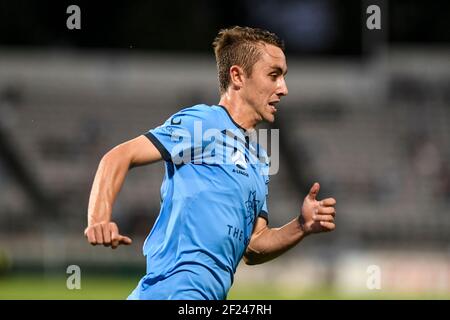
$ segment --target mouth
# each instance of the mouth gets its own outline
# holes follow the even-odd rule
[[[280,102],[279,100],[275,101],[272,101],[268,103],[269,108],[275,113],[277,111],[276,106],[276,104]]]

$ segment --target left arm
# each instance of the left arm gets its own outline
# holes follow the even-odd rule
[[[244,258],[245,263],[251,265],[264,263],[277,257],[293,247],[303,239],[306,235],[302,228],[298,218],[297,218],[280,228],[268,228],[267,221],[263,218],[259,217],[257,221],[248,246],[245,253]]]
[[[268,228],[267,221],[263,218],[259,217],[256,223],[248,246],[244,255],[244,259],[245,263],[250,265],[259,264],[269,261],[279,256],[300,242],[306,236],[312,233],[327,232],[335,229],[335,225],[334,221],[336,200],[332,198],[329,198],[319,201],[315,199],[320,188],[319,184],[315,183],[306,197],[303,203],[300,216],[282,227],[278,228]]]

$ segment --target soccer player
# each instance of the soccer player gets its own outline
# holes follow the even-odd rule
[[[233,276],[241,259],[250,265],[263,263],[277,257],[298,243],[309,234],[334,230],[335,201],[332,197],[318,201],[319,183],[314,183],[304,200],[299,215],[281,228],[270,228],[268,224],[267,193],[269,163],[265,151],[248,136],[260,121],[273,122],[277,111],[276,106],[288,92],[285,80],[287,69],[283,43],[276,35],[267,31],[245,27],[233,27],[219,32],[213,44],[217,63],[221,98],[217,105],[196,105],[182,110],[172,116],[162,125],[140,136],[115,147],[102,158],[95,177],[89,201],[88,225],[84,232],[90,244],[116,247],[133,242],[130,238],[120,234],[117,226],[111,219],[113,204],[129,169],[163,160],[166,170],[161,189],[161,207],[159,215],[143,246],[143,252],[147,260],[147,272],[128,299],[225,299],[233,281]]]

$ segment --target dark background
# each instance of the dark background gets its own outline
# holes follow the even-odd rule
[[[304,1],[247,0],[191,1],[176,0],[168,1],[150,1],[140,0],[128,2],[122,1],[3,1],[0,5],[0,44],[10,46],[33,47],[55,47],[89,49],[107,48],[124,49],[132,47],[136,49],[159,51],[205,52],[210,50],[210,44],[218,29],[234,25],[247,25],[270,29],[288,42],[287,51],[290,55],[359,55],[363,53],[361,42],[361,2],[353,0],[343,2],[326,0]],[[450,38],[450,23],[448,17],[450,6],[448,1],[403,1],[377,1],[384,4],[388,10],[388,40],[390,44],[408,43],[438,44],[448,42]],[[81,30],[70,30],[64,28],[68,15],[65,9],[71,4],[79,5],[82,13]]]

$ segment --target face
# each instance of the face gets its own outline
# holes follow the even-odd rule
[[[251,75],[249,77],[243,76],[241,96],[246,104],[250,106],[255,111],[258,118],[257,121],[263,121],[272,122],[275,120],[276,106],[280,101],[282,97],[288,94],[287,86],[285,80],[285,76],[287,72],[287,67],[285,55],[281,49],[273,45],[265,44],[261,46],[261,57],[253,66]]]

